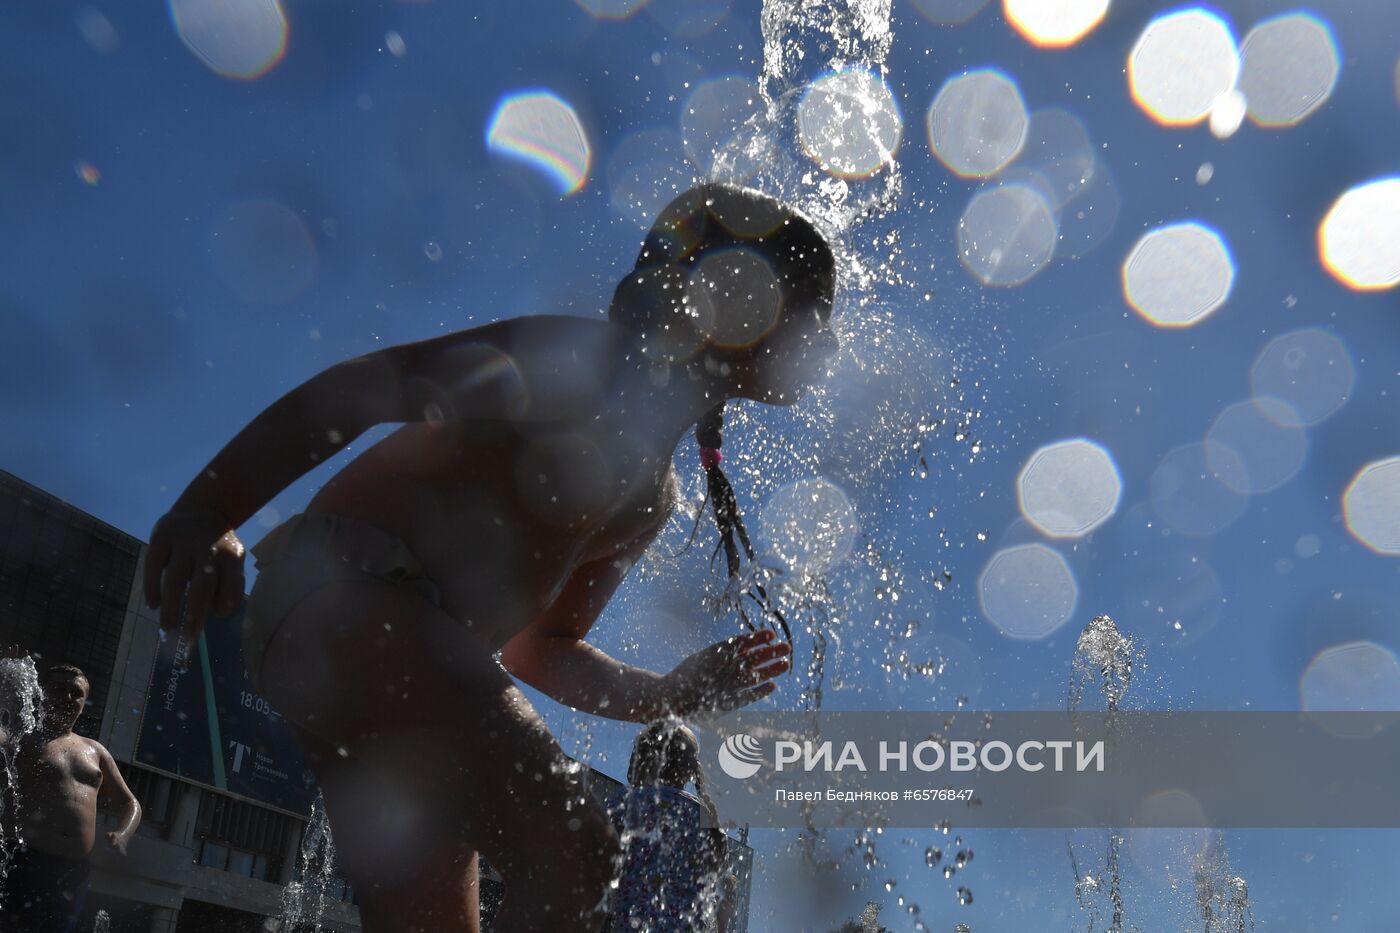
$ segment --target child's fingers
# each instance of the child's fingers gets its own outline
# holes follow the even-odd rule
[[[742,635],[721,643],[723,652],[732,659],[743,659],[748,653],[761,648],[773,638],[772,630],[760,630],[762,631]]]
[[[728,640],[727,644],[746,649],[758,646],[771,640],[775,633],[769,629],[762,629],[735,636]]]
[[[782,659],[763,667],[753,670],[752,675],[754,682],[767,681],[787,671],[790,667],[790,661],[787,659]]]
[[[738,708],[752,703],[772,693],[776,688],[776,684],[769,682],[747,690],[734,694],[730,700],[721,711],[726,711]]]
[[[769,644],[749,651],[745,656],[746,662],[751,666],[764,663],[774,658],[788,656],[791,652],[791,647],[785,643]]]

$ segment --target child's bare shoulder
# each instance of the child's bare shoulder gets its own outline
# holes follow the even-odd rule
[[[503,323],[501,350],[506,353],[528,390],[532,416],[546,419],[567,418],[595,410],[608,390],[618,361],[618,345],[613,327],[604,320],[558,315],[538,315],[513,319]]]
[[[494,380],[518,384],[526,409],[518,414],[526,419],[542,418],[552,420],[590,409],[601,401],[619,361],[618,342],[614,327],[604,320],[553,314],[505,319],[436,338],[433,348],[424,348],[434,356],[431,366],[445,379],[459,379],[474,370]]]

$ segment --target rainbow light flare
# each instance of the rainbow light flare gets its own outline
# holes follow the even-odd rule
[[[1004,0],[1004,14],[1009,24],[1024,38],[1034,45],[1046,48],[1064,48],[1078,42],[1101,22],[1108,11],[1110,0]]]
[[[1318,247],[1322,264],[1336,278],[1350,288],[1360,291],[1386,290],[1400,284],[1400,177],[1386,177],[1351,188],[1338,198],[1319,226]]]
[[[78,178],[90,186],[95,186],[99,184],[101,177],[101,172],[96,166],[84,160],[80,160],[74,164],[74,169]]]
[[[587,181],[591,159],[591,150],[583,127],[576,113],[570,105],[548,90],[533,89],[504,96],[488,123],[486,142],[491,151],[541,170],[559,185],[560,197],[567,197],[581,190]]]
[[[1369,549],[1383,555],[1400,556],[1400,455],[1368,463],[1360,469],[1344,492],[1342,501],[1344,522],[1350,534]]]
[[[1160,16],[1150,22],[1134,46],[1128,58],[1128,75],[1131,95],[1138,106],[1157,122],[1170,126],[1192,125],[1208,118],[1217,101],[1235,87],[1240,71],[1240,55],[1231,27],[1218,15],[1202,7],[1192,7]]]
[[[244,80],[254,80],[266,74],[282,61],[288,48],[289,27],[280,0],[168,0],[171,22],[184,45],[210,69],[221,76]]]

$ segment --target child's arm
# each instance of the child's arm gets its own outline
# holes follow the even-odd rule
[[[511,359],[485,339],[471,339],[476,332],[465,332],[423,342],[393,347],[331,366],[270,405],[221,450],[178,499],[175,507],[217,512],[229,531],[241,525],[277,493],[377,424],[449,419],[456,417],[492,418],[510,414],[520,390],[518,368],[502,361]]]
[[[232,439],[188,486],[167,515],[155,524],[146,560],[144,586],[148,605],[161,608],[161,628],[172,630],[178,622],[180,597],[189,589],[183,622],[188,641],[193,642],[211,608],[230,613],[242,597],[244,549],[232,532],[285,487],[377,424],[457,417],[487,418],[513,415],[521,405],[520,368],[498,348],[498,341],[512,332],[500,324],[484,328],[383,350],[329,367],[273,403]]]
[[[502,650],[502,663],[511,674],[562,703],[588,713],[612,719],[646,723],[668,715],[686,716],[697,711],[733,709],[769,694],[777,686],[770,680],[788,669],[789,645],[769,644],[773,633],[767,630],[738,636],[711,646],[687,658],[669,674],[663,675],[620,662],[582,640],[648,541],[642,540],[625,554],[584,564],[571,578],[547,613],[509,641]]]
[[[587,713],[621,721],[649,722],[664,715],[663,676],[619,661],[582,641],[647,543],[644,539],[634,545],[625,553],[587,563],[576,570],[546,613],[510,640],[502,649],[502,665],[513,675],[564,704]]]
[[[105,834],[110,846],[122,854],[126,854],[128,841],[134,835],[142,817],[142,809],[122,777],[115,761],[107,750],[98,743],[94,743],[99,753],[103,778],[99,791],[100,798],[117,813],[118,828]]]

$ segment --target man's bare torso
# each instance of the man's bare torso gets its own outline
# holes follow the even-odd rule
[[[98,794],[102,783],[101,754],[93,741],[73,732],[47,741],[33,736],[26,738],[17,759],[20,828],[26,843],[37,850],[75,860],[87,859],[95,843]]]
[[[645,411],[617,411],[611,403],[620,347],[603,322],[552,318],[546,328],[527,318],[481,328],[483,341],[508,351],[529,401],[520,418],[462,418],[405,425],[361,455],[328,483],[307,508],[362,519],[405,540],[443,592],[443,609],[464,622],[494,651],[551,605],[574,569],[651,537],[671,513],[677,488],[669,450],[648,427]]]

